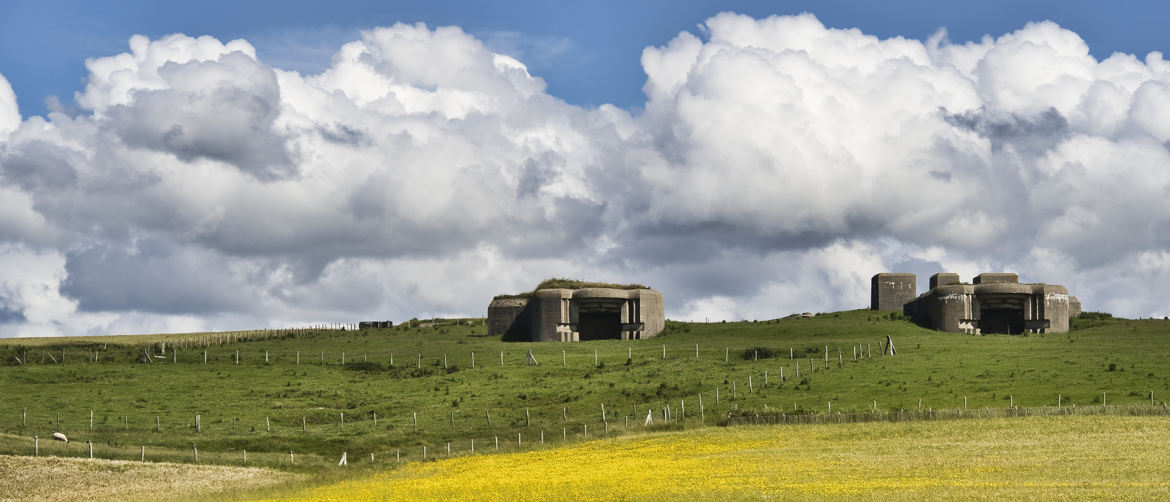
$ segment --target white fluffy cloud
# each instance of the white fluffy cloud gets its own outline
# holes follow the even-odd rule
[[[0,285],[0,335],[250,327],[298,322],[481,314],[491,294],[522,289],[552,275],[649,283],[667,293],[669,315],[682,318],[757,318],[864,306],[869,276],[880,270],[942,271],[1016,270],[1026,279],[1067,284],[1091,308],[1131,315],[1170,314],[1150,299],[1164,296],[1170,248],[1170,66],[1159,53],[1094,60],[1080,36],[1046,21],[972,43],[951,44],[943,31],[925,42],[826,28],[812,15],[758,19],[724,13],[707,20],[700,35],[685,33],[642,54],[647,102],[638,116],[608,105],[588,110],[561,102],[519,60],[494,52],[459,28],[401,24],[369,31],[338,49],[326,71],[308,76],[267,65],[247,41],[173,35],[157,40],[134,36],[127,53],[87,61],[87,87],[74,98],[84,113],[20,119],[8,82],[0,79],[0,260],[22,272]]]
[[[6,136],[20,125],[21,119],[15,95],[11,86],[4,76],[0,74],[0,142],[2,142]]]

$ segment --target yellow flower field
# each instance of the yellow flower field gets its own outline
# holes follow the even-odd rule
[[[473,456],[410,464],[399,470],[307,490],[296,498],[318,500],[570,500],[809,499],[996,499],[1000,500],[1074,498],[1150,500],[1170,498],[1170,420],[1161,417],[1075,416],[895,423],[717,428],[597,441],[525,453]]]

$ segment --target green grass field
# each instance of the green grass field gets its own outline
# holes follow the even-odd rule
[[[148,460],[192,462],[196,446],[200,463],[240,465],[246,449],[249,464],[335,477],[335,465],[345,451],[352,473],[398,466],[400,460],[421,460],[424,446],[429,457],[468,454],[473,440],[477,451],[524,451],[540,445],[542,432],[546,447],[602,437],[645,433],[645,414],[654,411],[654,430],[691,428],[722,423],[728,416],[780,410],[787,414],[873,412],[929,409],[968,409],[1053,406],[1150,405],[1161,407],[1170,394],[1170,367],[1163,356],[1170,348],[1170,321],[1112,319],[1079,321],[1071,333],[1022,336],[948,334],[922,329],[889,313],[860,310],[778,321],[699,324],[669,322],[666,332],[650,340],[570,343],[510,343],[484,336],[485,328],[477,323],[355,331],[303,331],[241,341],[205,334],[171,336],[164,355],[159,339],[138,340],[121,337],[49,341],[5,340],[0,347],[0,454],[33,454],[33,436],[40,436],[41,454],[88,456],[87,440],[93,441],[95,457],[136,460],[145,446]],[[879,343],[892,336],[898,355],[882,356]],[[74,441],[67,445],[46,439],[54,432],[64,432]],[[136,362],[146,349],[154,363]],[[855,347],[872,356],[853,359]],[[530,350],[540,366],[525,363]],[[663,420],[663,408],[670,406],[670,421]],[[210,336],[216,343],[196,345]]]

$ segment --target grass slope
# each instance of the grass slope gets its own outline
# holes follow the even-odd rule
[[[93,440],[96,457],[137,459],[144,444],[149,459],[190,463],[196,445],[201,463],[239,464],[246,449],[250,464],[321,474],[346,452],[352,467],[380,468],[420,458],[425,446],[430,456],[467,453],[474,439],[478,453],[486,449],[525,450],[539,443],[542,432],[548,445],[592,438],[645,431],[641,424],[650,410],[661,425],[663,407],[670,406],[674,420],[660,428],[685,428],[717,423],[732,411],[779,409],[794,413],[840,412],[906,409],[962,407],[965,396],[969,408],[1056,405],[1059,393],[1062,405],[1137,404],[1160,403],[1170,395],[1170,368],[1163,356],[1170,348],[1170,321],[1102,319],[1082,323],[1071,333],[1023,336],[948,334],[921,329],[889,313],[858,310],[783,321],[705,324],[671,323],[663,334],[650,340],[573,343],[507,343],[484,336],[483,326],[400,327],[382,330],[301,332],[268,339],[172,349],[151,364],[134,363],[145,347],[159,355],[160,345],[119,344],[105,337],[30,348],[17,341],[1,347],[0,454],[32,454],[32,436],[40,436],[42,453],[85,456],[85,440]],[[889,334],[899,354],[881,357],[879,345]],[[37,351],[59,356],[64,349],[66,362],[41,364]],[[75,441],[68,446],[46,440],[54,432],[64,432]],[[874,357],[852,360],[855,345]],[[23,353],[30,363],[17,366],[12,356]],[[529,350],[541,365],[525,364]],[[700,393],[705,409],[702,423],[698,407]],[[201,431],[193,429],[196,414],[201,415]],[[827,345],[831,363],[824,365]]]
[[[162,493],[171,498],[224,496],[229,493],[265,490],[276,485],[294,483],[303,476],[267,469],[219,466],[196,466],[168,463],[147,463],[113,460],[96,460],[54,457],[24,457],[0,455],[0,500],[66,501],[71,500],[157,500]]]

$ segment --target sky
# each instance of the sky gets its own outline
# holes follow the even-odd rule
[[[482,315],[492,295],[527,290],[548,276],[649,284],[664,293],[670,319],[759,319],[867,306],[869,277],[882,270],[918,273],[920,291],[934,272],[1015,271],[1026,281],[1064,284],[1089,309],[1133,317],[1170,313],[1170,64],[1166,60],[1170,7],[1160,2],[977,2],[535,2],[205,2],[197,4],[0,1],[0,337],[244,329],[324,322]]]

